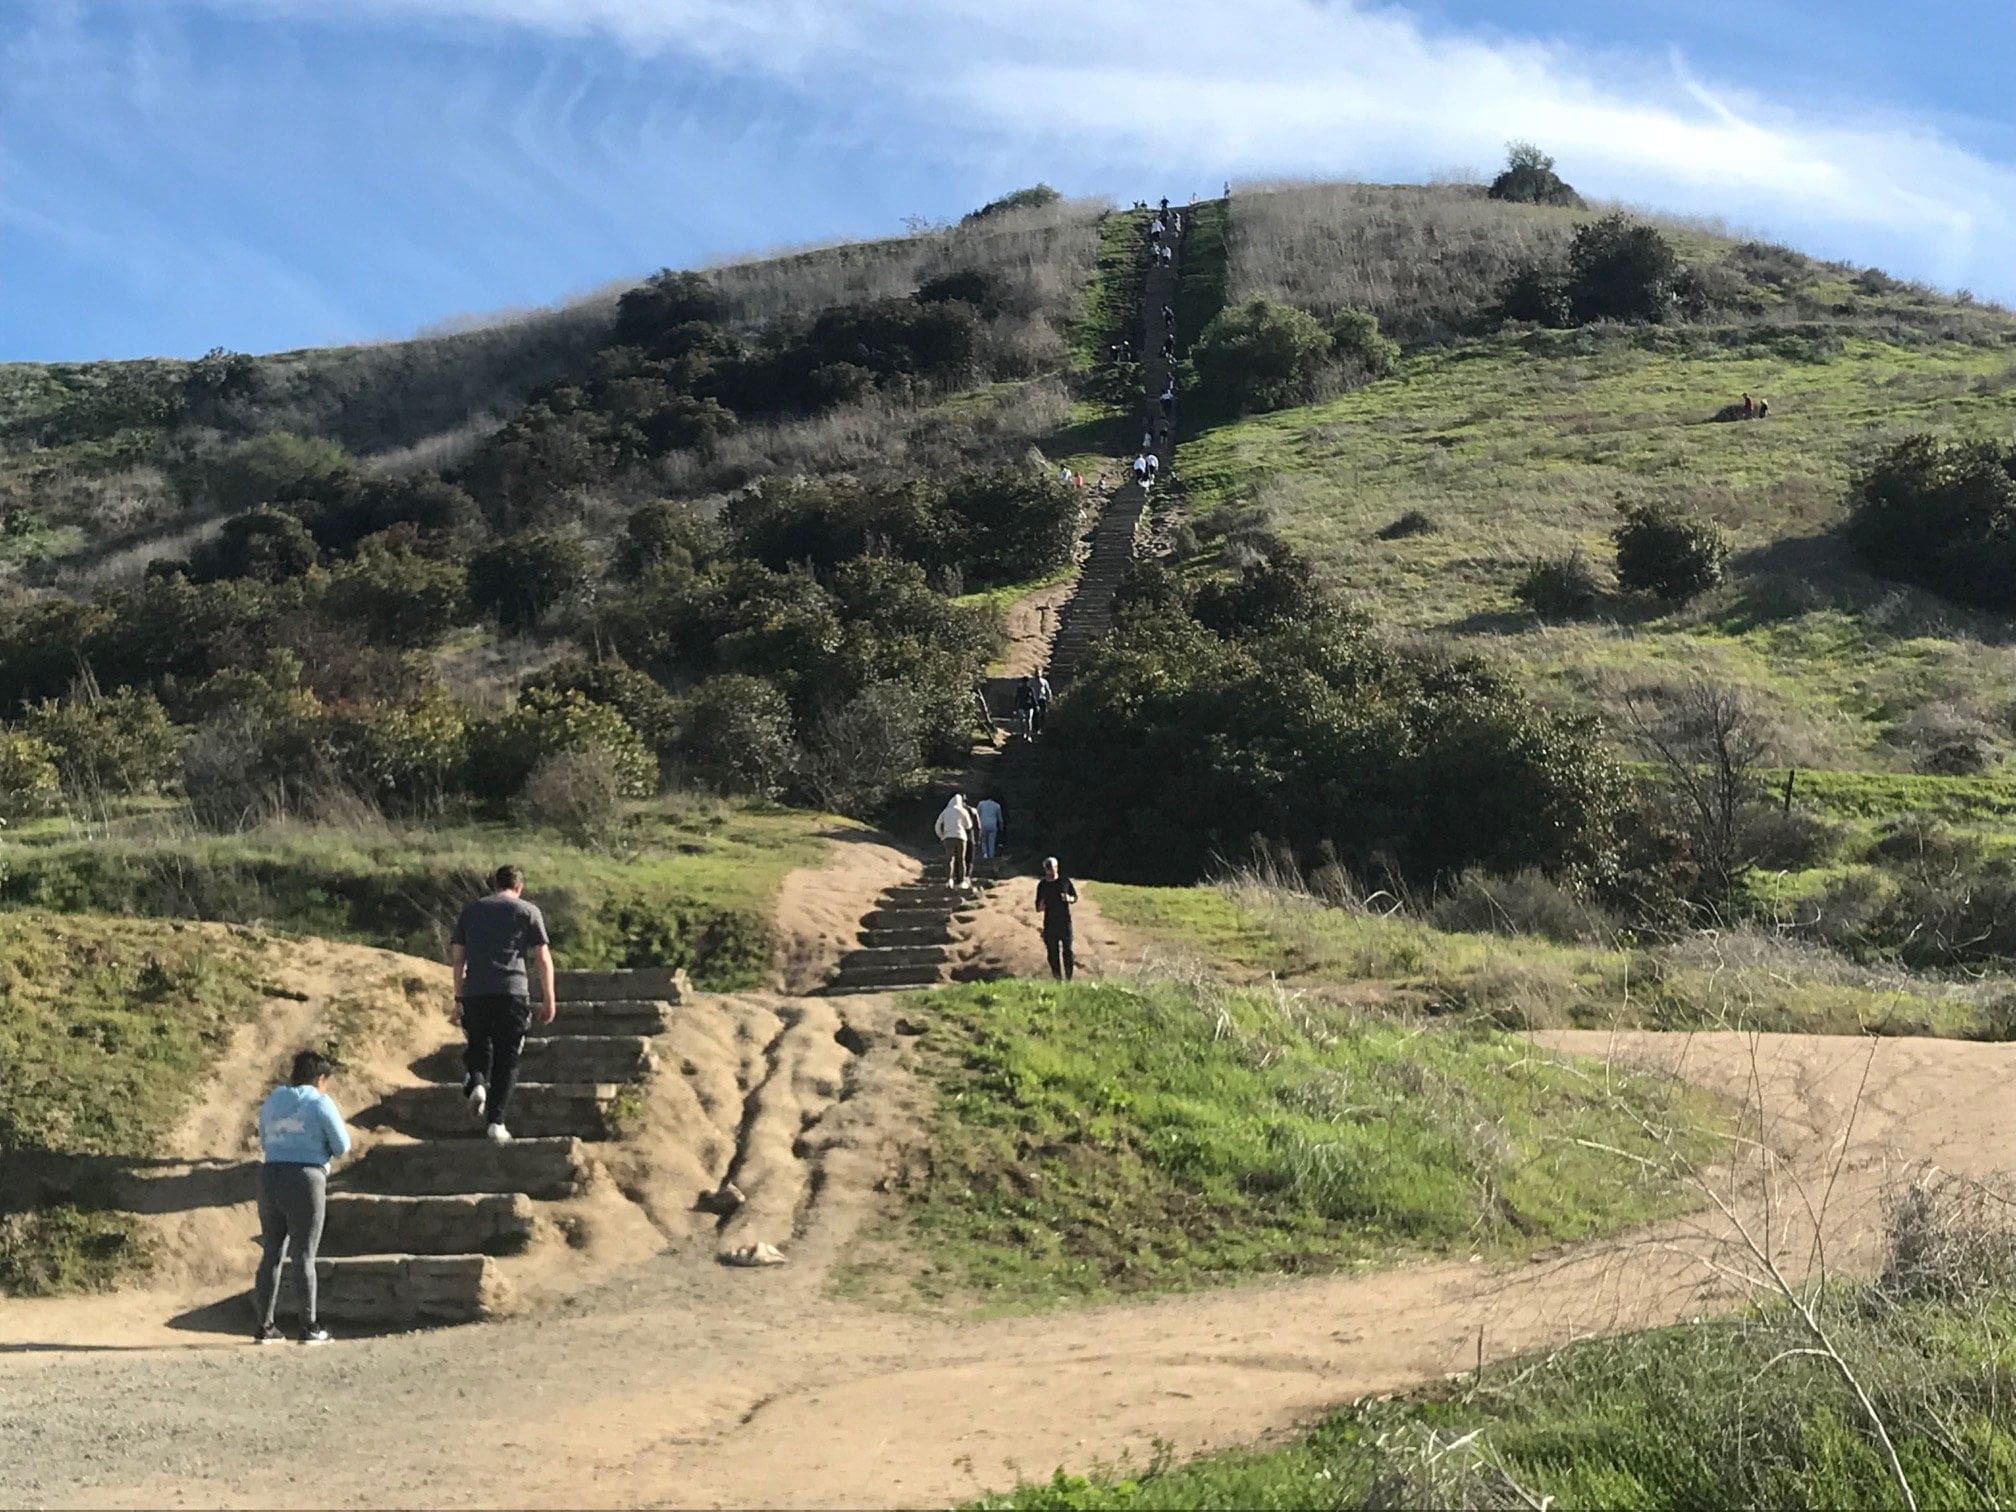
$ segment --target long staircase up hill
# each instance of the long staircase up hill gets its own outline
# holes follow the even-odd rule
[[[605,1177],[595,1155],[597,1144],[616,1137],[618,1100],[654,1070],[653,1039],[668,1028],[672,1012],[691,993],[681,972],[646,970],[619,972],[561,972],[555,978],[560,1011],[552,1024],[532,1028],[508,1114],[515,1140],[493,1145],[462,1101],[460,1046],[448,1046],[419,1065],[425,1084],[396,1090],[357,1119],[385,1136],[332,1179],[318,1273],[321,1317],[342,1324],[393,1327],[478,1320],[510,1304],[506,1257],[562,1240],[546,1209]]]
[[[887,889],[862,921],[856,948],[843,957],[826,993],[847,994],[934,986],[950,980],[951,952],[963,914],[975,906],[975,896],[938,884],[938,872],[927,864],[917,880]],[[1116,594],[1134,554],[1149,494],[1129,470],[1109,495],[1091,527],[1088,550],[1045,657],[1052,688],[1061,696],[1096,643],[1110,633]],[[1150,260],[1143,279],[1139,345],[1144,381],[1141,416],[1124,435],[1131,456],[1143,431],[1154,437],[1164,414],[1159,399],[1172,374],[1162,346],[1170,330],[1161,312],[1176,301],[1177,265],[1160,263],[1145,239],[1141,254]],[[963,785],[970,799],[991,794],[1003,805],[1011,838],[1032,832],[1042,805],[1032,745],[1012,737],[1006,745],[975,748]],[[1014,681],[1002,680],[988,690],[993,708],[1012,707]],[[1170,436],[1153,447],[1165,476],[1173,459],[1174,418],[1169,415]]]

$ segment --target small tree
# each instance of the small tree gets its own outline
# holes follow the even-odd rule
[[[542,760],[561,752],[601,749],[619,775],[622,797],[647,797],[658,781],[658,763],[641,738],[616,709],[594,702],[578,692],[530,689],[522,694],[518,706],[507,714],[472,727],[469,736],[469,786],[474,793],[492,800],[515,797]]]
[[[1515,141],[1508,144],[1507,166],[1494,180],[1487,192],[1490,198],[1503,201],[1580,208],[1584,202],[1579,194],[1555,172],[1555,159],[1530,142]]]
[[[1400,354],[1399,344],[1381,333],[1376,316],[1365,310],[1346,309],[1333,318],[1330,330],[1334,354],[1346,369],[1373,379],[1388,376],[1397,364]]]
[[[172,780],[180,770],[182,738],[161,703],[151,695],[124,688],[110,695],[44,701],[30,710],[23,722],[24,732],[48,745],[65,795],[99,797],[151,792]]]
[[[547,532],[528,532],[506,537],[475,556],[469,567],[469,597],[478,610],[493,614],[506,629],[523,631],[535,627],[553,607],[585,588],[589,579],[589,562],[583,545],[570,538]]]
[[[310,532],[297,516],[267,504],[225,521],[217,535],[195,548],[187,564],[188,575],[196,582],[247,576],[275,583],[303,575],[318,562],[319,552]]]
[[[1332,373],[1333,347],[1331,336],[1311,314],[1293,306],[1257,298],[1243,305],[1223,310],[1204,327],[1194,352],[1195,370],[1206,395],[1212,404],[1232,412],[1267,411],[1311,402],[1321,396],[1325,381]]]
[[[795,757],[791,710],[784,694],[772,684],[754,677],[732,674],[713,677],[700,684],[680,707],[674,752],[696,778],[726,793],[773,798],[790,777]]]
[[[1674,604],[1687,601],[1721,582],[1730,548],[1724,534],[1714,523],[1703,520],[1670,501],[1618,504],[1621,522],[1612,534],[1617,548],[1617,580],[1626,590],[1647,592]]]
[[[1654,228],[1620,213],[1586,224],[1577,231],[1570,248],[1567,293],[1577,324],[1603,320],[1663,322],[1678,313],[1683,291],[1683,267],[1668,241]]]

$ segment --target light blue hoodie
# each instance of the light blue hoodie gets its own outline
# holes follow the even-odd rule
[[[289,1085],[278,1086],[262,1104],[258,1121],[264,1159],[269,1162],[320,1167],[348,1152],[351,1144],[340,1113],[332,1099],[312,1086]]]

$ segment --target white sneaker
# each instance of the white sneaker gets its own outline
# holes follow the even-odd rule
[[[504,1124],[492,1123],[487,1126],[487,1137],[491,1143],[499,1145],[511,1144],[513,1137]]]
[[[474,1118],[480,1119],[484,1114],[487,1102],[487,1086],[480,1080],[465,1089],[464,1096]]]

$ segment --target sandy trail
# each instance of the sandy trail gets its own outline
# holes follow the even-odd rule
[[[1359,1393],[1399,1389],[1535,1346],[1717,1310],[1730,1300],[1694,1256],[1717,1236],[1705,1218],[1509,1266],[1446,1262],[1363,1276],[1274,1283],[1068,1313],[975,1322],[879,1312],[830,1298],[823,1274],[864,1212],[879,1156],[841,1129],[826,1142],[843,1156],[814,1185],[849,1198],[810,1214],[792,1268],[736,1273],[711,1263],[712,1244],[689,1243],[627,1270],[562,1308],[485,1327],[343,1343],[326,1351],[160,1348],[112,1354],[21,1349],[27,1341],[85,1337],[84,1314],[123,1317],[126,1344],[186,1336],[134,1327],[138,1298],[0,1309],[0,1499],[10,1503],[254,1505],[304,1497],[322,1503],[806,1506],[939,1505],[1063,1465],[1147,1452],[1158,1437],[1189,1453],[1282,1430]],[[2016,1067],[2016,1047],[1933,1041],[1634,1034],[1536,1035],[1543,1044],[1625,1064],[1660,1064],[1763,1109],[1772,1142],[1815,1190],[1842,1159],[1826,1227],[1836,1265],[1867,1263],[1879,1239],[1883,1180],[1906,1161],[1982,1176],[2016,1166],[2016,1123],[2002,1091]],[[1776,1240],[1796,1262],[1809,1248],[1796,1205],[1776,1214]]]

